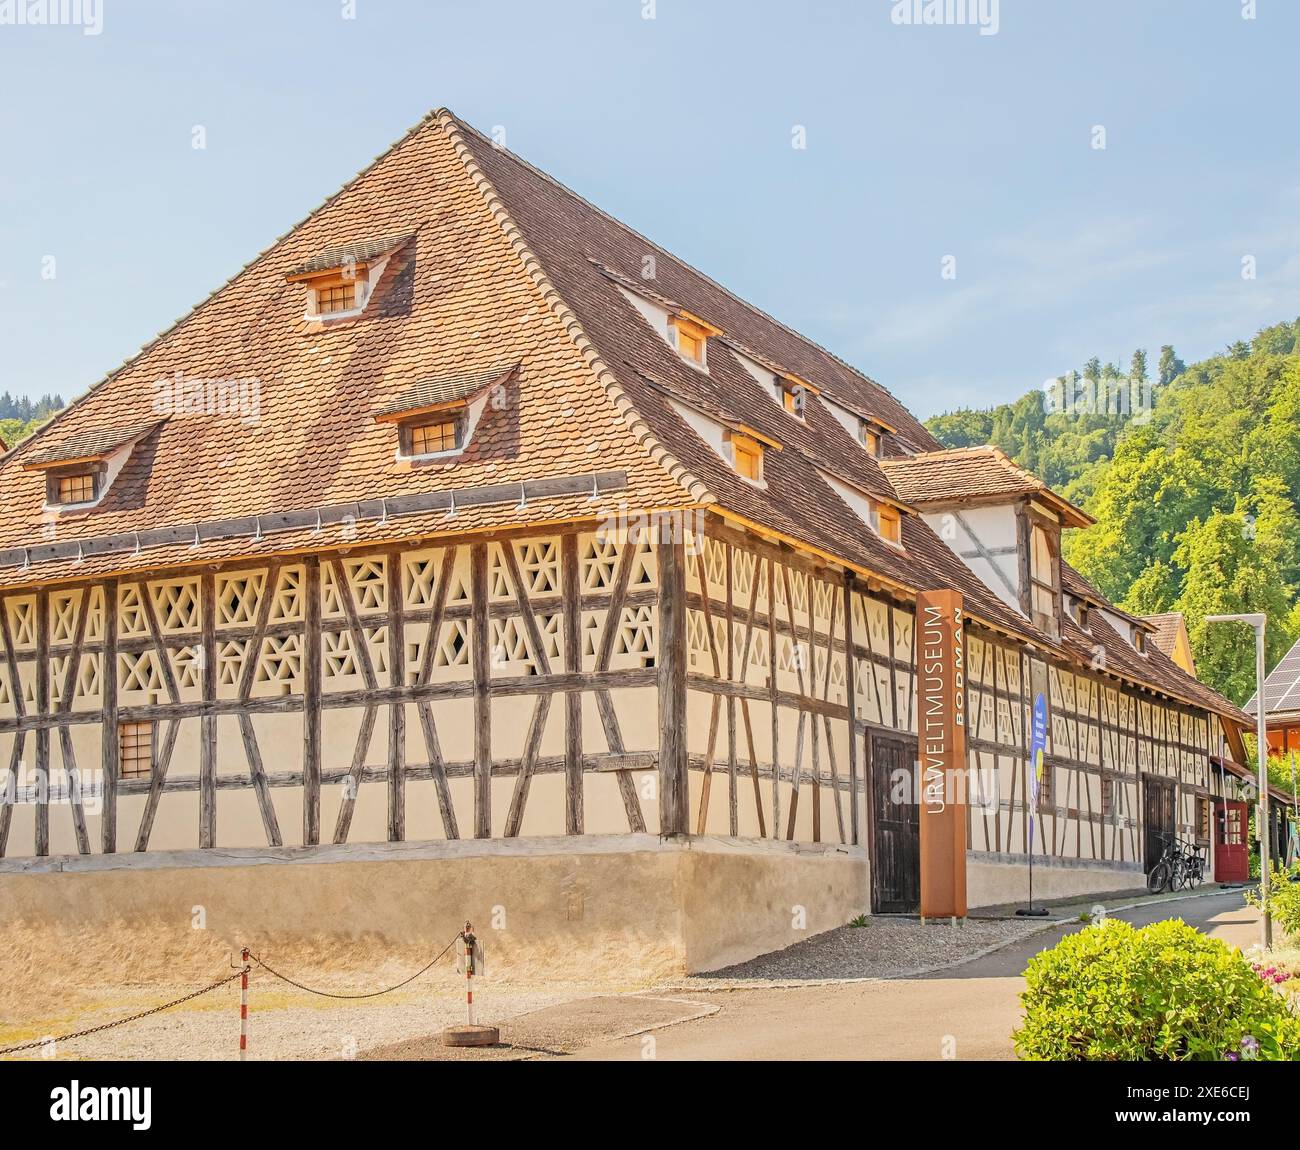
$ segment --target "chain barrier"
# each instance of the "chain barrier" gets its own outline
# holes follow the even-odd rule
[[[0,1055],[5,1055],[42,1047],[48,1042],[58,1044],[98,1033],[160,1013],[206,994],[227,984],[247,973],[247,966],[211,984],[175,1000],[154,1007],[148,1010],[90,1028],[51,1038],[45,1038],[1,1048]]]
[[[429,970],[448,953],[462,936],[458,933],[437,956],[419,971],[395,985],[384,989],[358,994],[349,994],[330,992],[310,987],[294,980],[270,967],[255,954],[248,954],[251,961],[274,977],[305,992],[322,997],[351,1000],[372,998],[391,993],[411,983]]]

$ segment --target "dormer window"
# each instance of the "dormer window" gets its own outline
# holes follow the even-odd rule
[[[773,378],[776,397],[786,411],[793,416],[801,420],[805,418],[809,397],[820,394],[819,390],[807,382],[792,375],[776,374]]]
[[[890,543],[901,544],[901,514],[897,508],[885,503],[878,503],[877,509],[878,530],[881,538]]]
[[[1146,635],[1145,631],[1135,625],[1132,629],[1132,644],[1135,650],[1140,654],[1146,654]]]
[[[728,441],[732,464],[738,475],[752,483],[761,483],[763,478],[763,445],[756,440],[740,433],[733,432],[728,437]]]
[[[707,342],[710,337],[722,334],[721,330],[694,316],[683,311],[668,317],[668,336],[670,342],[682,358],[692,365],[707,370]]]
[[[881,426],[868,420],[861,420],[859,426],[859,439],[868,454],[877,459],[882,458],[885,432]]]
[[[489,401],[495,397],[501,409],[508,407],[505,390],[520,366],[515,364],[466,373],[453,374],[421,380],[408,388],[373,416],[377,424],[396,424],[398,442],[397,455],[399,459],[420,461],[459,454],[468,445]]]
[[[353,317],[362,314],[372,297],[390,259],[411,237],[397,236],[328,248],[290,272],[286,278],[289,283],[303,283],[307,289],[307,304],[304,319],[325,322]]]
[[[79,432],[57,443],[45,445],[38,442],[21,463],[25,471],[44,472],[46,512],[81,511],[91,509],[101,501],[131,455],[136,444],[158,427],[162,419],[151,423],[124,428],[100,428]]]
[[[1089,605],[1083,601],[1077,601],[1076,614],[1078,624],[1082,630],[1088,630],[1089,624]]]

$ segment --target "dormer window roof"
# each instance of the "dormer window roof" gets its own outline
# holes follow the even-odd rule
[[[328,247],[287,274],[287,282],[305,284],[308,290],[306,320],[331,321],[359,316],[365,309],[392,255],[411,239],[410,234],[363,241],[351,244]]]
[[[458,454],[467,446],[482,413],[490,399],[513,378],[520,365],[516,363],[467,372],[452,373],[420,380],[374,414],[375,423],[395,424],[398,432],[398,455],[400,459],[421,460]]]
[[[134,445],[165,421],[156,421],[123,427],[91,429],[75,433],[64,440],[36,448],[22,462],[23,471],[44,472],[46,478],[46,511],[88,510],[100,502],[130,455]]]

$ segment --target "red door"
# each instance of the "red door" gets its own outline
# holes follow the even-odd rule
[[[1221,800],[1216,802],[1216,828],[1215,837],[1214,880],[1220,882],[1246,882],[1249,877],[1249,868],[1247,835],[1248,827],[1247,804],[1243,802]]]

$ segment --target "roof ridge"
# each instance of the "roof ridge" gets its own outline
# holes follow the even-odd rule
[[[80,404],[120,375],[184,324],[262,259],[269,255],[298,229],[323,210],[447,109],[441,108],[429,112],[391,144],[305,215],[298,220],[189,309],[144,343],[117,366],[109,371],[34,431],[31,436],[10,448],[0,458],[7,458],[34,443]]]
[[[802,333],[745,299],[692,264],[598,206],[558,179],[503,146],[499,146],[475,127],[461,120],[448,110],[443,109],[458,125],[524,168],[574,198],[599,215],[679,264],[760,318],[778,327],[793,337],[806,343],[872,386],[878,388],[903,409],[910,410],[891,390],[817,341]]]
[[[497,190],[480,166],[461,133],[463,126],[494,149],[494,144],[475,129],[464,124],[445,107],[437,113],[437,122],[446,135],[472,182],[538,289],[632,433],[655,461],[698,502],[716,502],[716,498],[701,479],[694,475],[656,436],[614,374],[600,351],[584,330],[581,323],[548,274]]]

